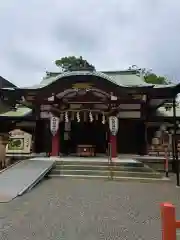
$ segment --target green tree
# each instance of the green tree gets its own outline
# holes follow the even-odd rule
[[[168,79],[162,76],[159,76],[152,72],[153,71],[145,68],[139,68],[135,65],[133,65],[129,67],[129,70],[135,70],[144,77],[144,81],[148,83],[155,84],[160,84],[165,85],[170,83],[170,81],[168,81]]]
[[[60,59],[55,61],[56,66],[60,67],[62,71],[78,71],[82,70],[95,71],[95,67],[86,60],[81,57],[83,56],[77,57],[73,56],[69,56],[67,57],[63,57]]]
[[[153,84],[160,84],[165,85],[169,83],[169,82],[165,77],[161,76],[157,76],[156,74],[152,73],[148,73],[144,76],[145,82]]]

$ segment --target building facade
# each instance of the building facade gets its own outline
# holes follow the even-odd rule
[[[12,100],[15,104],[15,109],[8,112],[3,112],[0,116],[1,126],[9,131],[16,127],[20,128],[32,134],[33,142],[33,151],[37,153],[44,152],[49,153],[54,156],[61,155],[95,156],[102,155],[109,155],[111,151],[112,157],[117,157],[118,154],[133,154],[144,155],[148,154],[151,143],[155,133],[164,122],[166,122],[171,125],[174,130],[175,117],[166,115],[164,104],[171,103],[175,107],[175,100],[176,96],[179,91],[179,85],[154,85],[145,83],[143,77],[139,75],[136,71],[118,71],[106,72],[84,71],[70,71],[72,72],[54,73],[48,73],[41,83],[38,85],[27,88],[1,89],[1,97],[4,102]]]

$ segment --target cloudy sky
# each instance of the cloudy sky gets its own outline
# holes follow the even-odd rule
[[[28,86],[38,83],[44,75],[45,71],[54,71],[58,70],[54,64],[54,60],[67,55],[81,55],[96,66],[97,70],[122,70],[133,64],[143,67],[152,68],[154,72],[167,76],[175,81],[180,81],[180,0],[72,0],[60,1],[62,0],[7,0],[0,3],[0,27],[1,31],[0,48],[0,75],[6,78],[19,86]]]

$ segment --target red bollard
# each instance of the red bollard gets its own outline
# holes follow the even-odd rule
[[[176,222],[175,211],[175,207],[170,203],[162,203],[161,206],[161,211],[162,229],[162,240],[176,240]]]

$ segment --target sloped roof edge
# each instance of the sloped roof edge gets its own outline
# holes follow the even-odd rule
[[[18,87],[11,82],[7,80],[1,76],[0,77],[0,88],[16,88]]]
[[[151,84],[145,82],[142,76],[141,76],[134,70],[127,70],[123,71],[106,71],[102,72],[98,71],[76,71],[57,73],[53,73],[52,76],[45,77],[40,83],[35,85],[23,88],[21,89],[25,89],[27,90],[29,89],[36,90],[44,88],[50,85],[58,80],[68,77],[76,76],[89,75],[98,77],[103,78],[119,87],[129,88],[134,87],[140,88],[144,87],[157,88],[159,89],[172,88],[179,86],[180,88],[180,84],[159,85]],[[123,83],[127,81],[121,81],[121,77],[128,81],[130,83],[125,84]],[[130,82],[128,80],[133,77]]]
[[[95,71],[73,71],[71,72],[64,72],[59,74],[59,75],[47,78],[44,78],[42,82],[41,80],[41,83],[37,85],[35,85],[31,87],[27,87],[27,89],[31,88],[32,89],[43,88],[49,85],[58,80],[66,77],[77,76],[87,75],[99,77],[103,78],[110,82],[114,83],[115,85],[119,86],[114,80],[113,82],[113,78],[104,73]],[[126,86],[122,85],[120,86],[124,87]]]

